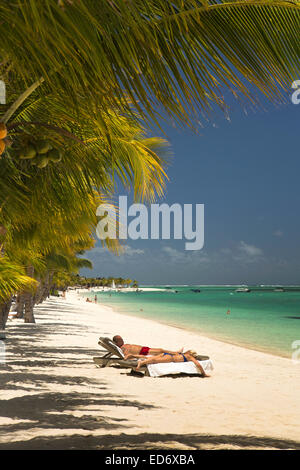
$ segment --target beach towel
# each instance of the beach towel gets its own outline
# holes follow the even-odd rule
[[[151,364],[147,365],[149,373],[151,377],[159,377],[164,375],[185,373],[183,374],[200,374],[199,370],[193,362],[190,361],[186,362],[177,362],[179,363],[172,362],[155,364]],[[208,373],[213,370],[213,364],[211,360],[207,360],[199,361],[199,363],[203,368],[206,373]]]

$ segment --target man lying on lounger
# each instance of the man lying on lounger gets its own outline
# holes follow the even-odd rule
[[[139,345],[129,344],[125,344],[123,339],[120,335],[113,336],[113,342],[122,350],[124,355],[124,359],[127,359],[131,357],[140,358],[149,355],[154,356],[164,354],[168,354],[175,355],[182,352],[183,348],[178,351],[171,351],[160,348],[152,348]]]

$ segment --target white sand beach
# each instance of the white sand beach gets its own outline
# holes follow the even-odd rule
[[[294,364],[290,360],[216,341],[189,331],[118,313],[109,308],[88,303],[71,291],[65,299],[53,297],[35,309],[36,325],[25,324],[20,320],[10,320],[7,325],[6,364],[0,364],[0,449],[202,449],[300,449],[300,363]],[[111,367],[100,370],[93,362],[93,356],[104,354],[97,345],[99,336],[112,336],[118,333],[128,342],[156,347],[194,349],[211,357],[215,368],[210,377],[142,378],[129,375],[129,370]]]

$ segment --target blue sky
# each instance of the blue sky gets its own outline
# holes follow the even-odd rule
[[[164,202],[171,204],[203,203],[205,207],[205,247],[199,251],[184,251],[184,241],[172,240],[147,240],[128,241],[124,255],[117,257],[109,253],[98,244],[88,255],[95,265],[93,271],[83,270],[82,274],[89,276],[119,276],[137,279],[142,284],[191,284],[274,283],[283,284],[300,284],[300,265],[299,242],[300,223],[299,216],[300,199],[299,176],[300,172],[299,143],[300,105],[287,104],[277,108],[268,104],[267,110],[245,115],[237,103],[233,103],[229,121],[219,115],[213,124],[207,124],[198,135],[187,129],[175,129],[164,124],[164,130],[171,145],[174,156],[168,171],[169,180]],[[127,192],[120,190],[120,195]]]

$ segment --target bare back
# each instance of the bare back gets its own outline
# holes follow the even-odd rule
[[[142,346],[138,345],[128,344],[124,344],[121,348],[125,356],[129,355],[138,355],[140,352],[142,348]]]

